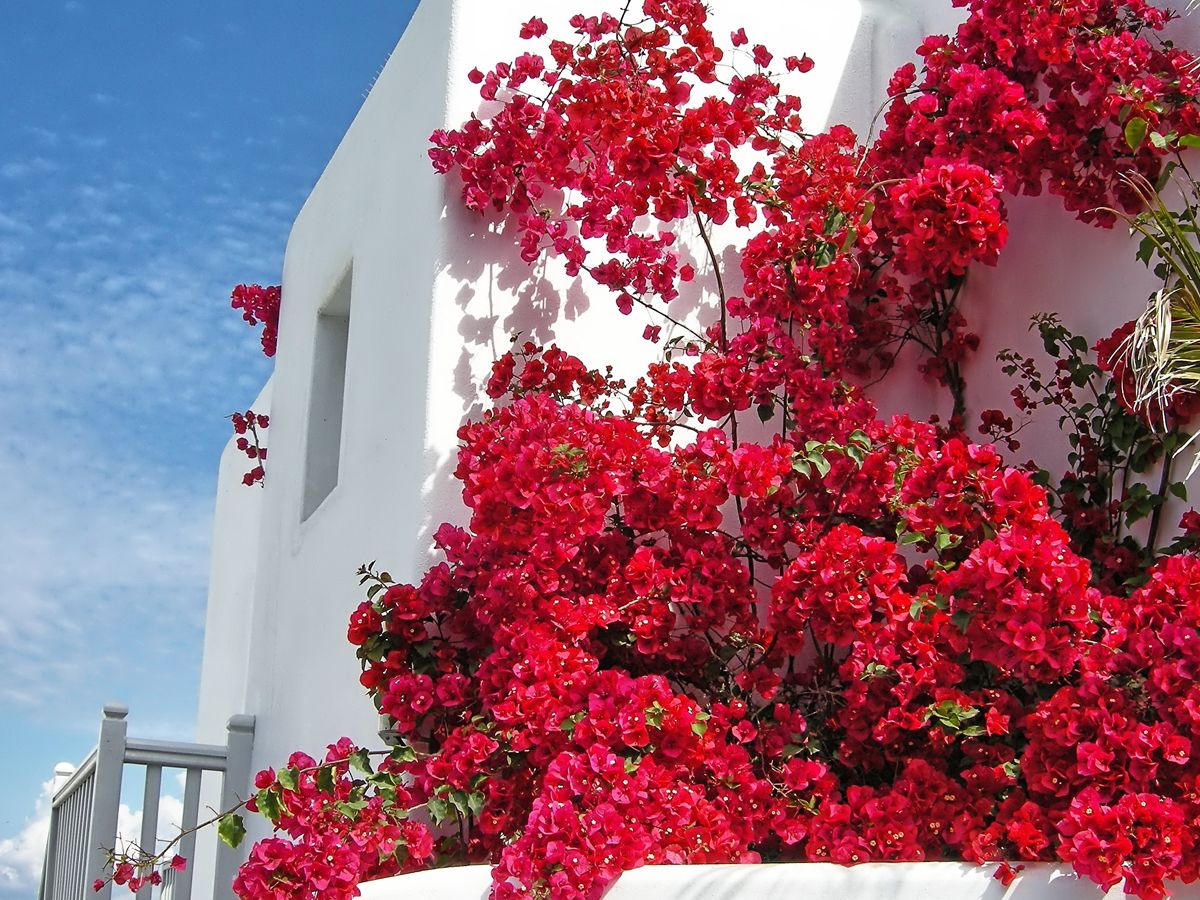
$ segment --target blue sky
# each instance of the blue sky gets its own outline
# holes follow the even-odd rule
[[[399,36],[418,0],[363,0],[337,5],[315,0],[209,0],[203,4],[152,0],[41,0],[7,5],[0,20],[0,714],[8,732],[0,746],[0,900],[30,897],[28,824],[55,761],[80,759],[95,740],[101,704],[116,699],[131,706],[130,731],[145,737],[190,738],[195,711],[215,470],[230,428],[224,417],[251,402],[270,370],[253,333],[228,306],[229,289],[240,281],[277,282],[288,228]]]

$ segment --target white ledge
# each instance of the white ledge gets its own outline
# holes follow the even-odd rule
[[[827,863],[740,865],[650,866],[626,872],[604,896],[604,900],[836,900],[1098,900],[1103,896],[1115,900],[1124,896],[1119,884],[1104,896],[1095,883],[1077,878],[1069,868],[1048,864],[1028,864],[1008,889],[993,877],[997,865],[978,866],[952,862],[921,863],[874,863],[848,867]],[[485,900],[489,895],[492,871],[485,865],[425,871],[362,884],[363,900]],[[1200,885],[1174,888],[1173,900],[1200,900]]]

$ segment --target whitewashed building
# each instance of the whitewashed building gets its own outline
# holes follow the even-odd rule
[[[430,559],[431,534],[440,522],[464,520],[459,486],[452,477],[458,425],[481,409],[487,369],[515,333],[557,343],[590,363],[633,373],[647,360],[641,319],[619,316],[609,295],[563,273],[555,262],[527,267],[502,225],[462,210],[456,181],[434,174],[426,153],[432,130],[457,126],[479,108],[478,90],[466,74],[527,50],[517,36],[520,23],[539,13],[554,29],[570,12],[611,7],[595,0],[424,0],[293,226],[283,265],[283,303],[274,375],[251,406],[271,416],[265,489],[243,487],[246,459],[230,444],[221,459],[196,740],[223,745],[230,715],[255,716],[251,771],[280,763],[296,748],[316,754],[341,735],[376,744],[377,715],[357,680],[360,668],[345,638],[347,616],[361,598],[354,574],[360,564],[375,559],[399,580],[417,578]],[[993,357],[1003,347],[1033,348],[1028,317],[1038,310],[1058,310],[1071,329],[1098,338],[1137,313],[1153,287],[1126,233],[1083,226],[1048,197],[1010,199],[1011,238],[997,268],[974,271],[964,306],[984,342],[968,372],[974,409],[1006,406],[1009,387]],[[804,99],[804,123],[812,130],[844,121],[863,133],[884,99],[888,78],[928,33],[953,29],[963,13],[944,0],[711,0],[719,35],[740,27],[778,53],[809,53],[818,65],[791,85]],[[942,395],[916,380],[884,399],[893,409],[932,412]],[[211,863],[200,844],[194,897],[212,897]],[[696,320],[707,321],[713,297],[703,294],[679,301]],[[1200,22],[1184,22],[1193,44],[1200,43]],[[705,288],[704,265],[694,285]],[[265,833],[251,821],[251,838]]]

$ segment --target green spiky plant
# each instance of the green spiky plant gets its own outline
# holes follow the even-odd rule
[[[1200,392],[1200,220],[1200,187],[1183,165],[1172,163],[1156,186],[1139,174],[1127,175],[1125,180],[1144,208],[1137,216],[1122,215],[1133,232],[1142,236],[1137,258],[1151,266],[1163,285],[1155,292],[1120,350],[1134,377],[1136,397],[1126,399],[1165,431],[1172,428],[1167,411],[1178,394]],[[1170,182],[1178,186],[1182,202],[1179,212],[1169,208],[1161,193]],[[1193,472],[1200,462],[1200,455],[1192,465]],[[1196,440],[1194,433],[1187,444]]]

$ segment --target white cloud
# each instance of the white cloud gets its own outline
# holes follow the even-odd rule
[[[0,889],[12,890],[35,889],[40,877],[49,827],[49,814],[55,781],[51,779],[43,784],[34,813],[27,821],[21,831],[13,837],[0,839]]]
[[[183,817],[183,804],[179,798],[169,795],[160,796],[156,833],[158,844],[155,848],[156,852],[179,834]],[[143,810],[132,810],[125,804],[121,804],[119,809],[117,831],[117,847],[126,850],[133,850],[140,840],[143,815]]]
[[[11,891],[26,890],[35,891],[40,880],[49,828],[51,803],[54,790],[54,778],[43,783],[32,815],[28,818],[20,832],[12,837],[0,838],[0,890]],[[170,794],[160,796],[157,827],[158,849],[178,835],[183,819],[183,804],[179,798]],[[130,849],[140,841],[143,811],[121,803],[118,814],[117,847],[123,849]]]

